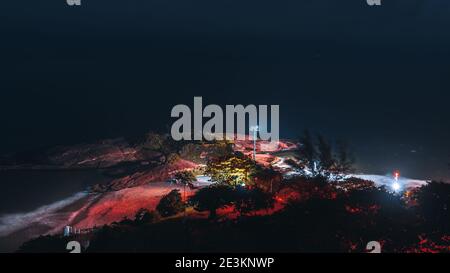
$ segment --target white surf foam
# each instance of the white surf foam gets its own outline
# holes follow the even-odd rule
[[[9,214],[1,215],[0,218],[0,237],[6,236],[18,230],[25,228],[33,223],[37,223],[48,224],[50,227],[54,225],[56,220],[51,217],[56,211],[63,208],[68,205],[73,203],[78,200],[88,195],[86,192],[80,192],[75,194],[70,197],[56,202],[51,204],[42,206],[31,212]]]
[[[375,175],[355,174],[351,174],[353,175],[349,175],[349,176],[358,178],[366,180],[372,181],[378,186],[382,186],[391,187],[392,183],[394,182],[394,178],[391,176]],[[404,189],[420,187],[427,184],[427,181],[400,177],[397,182],[400,184],[401,188],[405,188]]]

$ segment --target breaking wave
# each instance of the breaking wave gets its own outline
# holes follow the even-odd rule
[[[56,202],[51,204],[42,206],[33,211],[24,213],[5,214],[0,216],[0,237],[6,236],[16,231],[24,228],[34,223],[39,223],[49,225],[50,227],[54,225],[56,220],[55,217],[50,217],[53,215],[59,210],[75,202],[88,195],[88,193],[84,192],[79,192],[65,199]]]

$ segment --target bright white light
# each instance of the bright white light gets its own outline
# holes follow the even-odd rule
[[[255,132],[259,131],[259,126],[257,125],[253,126],[251,126],[250,129],[250,131],[254,131]]]
[[[394,182],[392,185],[392,189],[396,192],[397,192],[401,189],[401,185],[397,182]]]

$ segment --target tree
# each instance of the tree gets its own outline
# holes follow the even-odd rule
[[[155,152],[162,154],[164,159],[164,163],[173,163],[179,159],[178,150],[178,144],[170,138],[165,135],[150,132],[150,133],[146,134],[145,138],[138,146],[144,156],[147,156],[147,154],[154,155],[154,151]]]
[[[166,217],[174,215],[184,210],[185,206],[184,202],[182,200],[181,195],[178,189],[174,189],[168,194],[162,197],[159,203],[156,208],[160,215],[164,217]]]
[[[159,151],[163,149],[166,143],[166,137],[156,133],[150,132],[151,133],[147,133],[144,140],[141,144],[141,147],[150,150],[155,151]]]
[[[354,190],[371,189],[376,187],[374,182],[369,180],[366,180],[354,177],[349,177],[342,181],[334,182],[332,183],[334,184],[336,188],[343,190],[345,192],[349,192]]]
[[[74,239],[71,237],[64,237],[58,236],[46,235],[44,236],[42,235],[32,239],[22,244],[17,251],[19,253],[50,253],[48,252],[55,253],[67,253],[68,251],[65,247],[69,241]]]
[[[175,175],[175,179],[182,183],[186,185],[195,181],[196,181],[196,178],[192,171],[182,171],[181,172],[177,172]]]
[[[229,140],[225,139],[223,140],[214,140],[212,141],[212,145],[209,145],[208,152],[208,153],[210,157],[219,158],[233,155],[234,151],[232,144]]]
[[[195,210],[200,211],[208,211],[210,212],[209,216],[210,220],[215,218],[217,209],[225,207],[231,205],[234,198],[234,191],[229,185],[219,184],[203,188],[197,191],[195,195],[190,198],[190,201],[193,205]]]
[[[216,159],[214,159],[209,161],[206,168],[205,173],[210,176],[212,180],[220,183],[224,183],[233,186],[243,183],[247,183],[251,182],[250,178],[254,171],[255,165],[253,161],[249,158],[245,156],[230,155]]]
[[[318,158],[320,163],[320,167],[322,171],[329,172],[331,171],[335,164],[335,160],[332,153],[332,148],[330,144],[322,135],[318,135],[317,139],[318,141]]]
[[[170,164],[172,164],[178,161],[179,159],[180,161],[180,157],[178,153],[172,152],[174,153],[168,153],[165,157],[165,163]]]
[[[139,224],[144,223],[150,223],[154,221],[157,217],[157,214],[154,212],[150,212],[148,209],[142,208],[138,210],[135,215],[135,223]]]
[[[338,141],[337,145],[338,147],[337,156],[336,169],[338,173],[345,174],[351,172],[353,169],[354,157],[349,150],[347,143],[343,141]]]
[[[256,187],[266,192],[274,193],[278,190],[281,184],[283,178],[282,174],[274,170],[272,167],[268,168],[261,168],[257,167],[253,177],[255,184]]]
[[[243,189],[236,189],[235,199],[234,203],[236,209],[241,215],[249,213],[253,211],[257,211],[257,210],[273,208],[274,203],[274,199],[272,194],[265,192],[258,188],[250,189],[241,188]]]
[[[177,172],[175,175],[175,179],[184,185],[185,187],[189,185],[190,186],[193,184],[191,183],[197,180],[193,172],[191,171],[180,171],[182,172]],[[186,190],[184,187],[184,199],[186,199]]]
[[[184,145],[183,145],[181,149],[180,150],[180,156],[184,159],[195,162],[196,163],[205,163],[203,159],[202,158],[202,153],[204,149],[201,144],[195,143],[188,143]]]
[[[300,142],[300,146],[298,150],[299,159],[310,169],[313,174],[314,174],[315,170],[314,166],[314,162],[316,158],[316,149],[311,136],[308,130],[305,130],[303,134],[300,138],[299,140]]]
[[[434,181],[422,187],[415,193],[418,203],[420,212],[423,217],[426,221],[426,224],[430,227],[434,229],[441,229],[440,231],[449,233],[450,231],[450,184],[445,183],[441,182],[436,182]]]

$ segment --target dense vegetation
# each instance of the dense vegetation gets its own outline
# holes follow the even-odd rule
[[[144,208],[136,212],[135,219],[127,219],[107,225],[84,237],[41,236],[22,245],[19,252],[65,252],[65,242],[72,240],[85,240],[84,252],[193,252],[200,251],[239,252],[245,251],[260,252],[364,252],[369,241],[379,241],[383,252],[450,252],[450,184],[432,182],[422,187],[400,193],[394,193],[383,187],[376,187],[373,182],[354,178],[342,180],[344,174],[352,170],[353,157],[344,141],[333,145],[319,134],[315,139],[306,131],[300,139],[301,144],[296,155],[285,162],[298,170],[304,170],[301,175],[288,179],[273,169],[258,165],[250,158],[233,150],[228,142],[200,143],[173,143],[163,137],[150,135],[143,141],[139,142],[140,150],[149,153],[158,151],[167,163],[179,157],[206,164],[204,171],[216,184],[196,190],[194,195],[183,198],[177,189],[163,197],[154,212]],[[193,171],[177,171],[174,178],[177,182],[192,187],[196,179]]]
[[[169,252],[176,251],[257,251],[332,252],[364,252],[367,242],[375,240],[381,243],[383,252],[450,252],[450,236],[448,208],[450,204],[450,185],[436,182],[402,195],[393,194],[385,189],[376,187],[369,181],[357,180],[340,183],[333,183],[320,176],[315,178],[297,178],[289,181],[289,185],[282,188],[280,192],[298,193],[300,197],[287,202],[283,209],[274,212],[255,215],[248,212],[264,211],[272,206],[273,196],[259,190],[255,192],[244,190],[239,194],[229,186],[223,186],[201,190],[193,197],[193,205],[200,210],[209,210],[214,207],[228,206],[240,214],[236,219],[231,219],[223,215],[207,218],[178,217],[165,220],[147,211],[143,210],[137,213],[135,220],[125,220],[102,228],[92,235],[87,252],[120,251],[132,252],[139,251]],[[21,247],[21,252],[48,251],[64,251],[65,242],[71,239],[55,236],[46,236],[28,242]],[[209,199],[201,202],[214,204],[210,206],[199,203],[202,198]],[[218,196],[224,200],[213,201]]]

